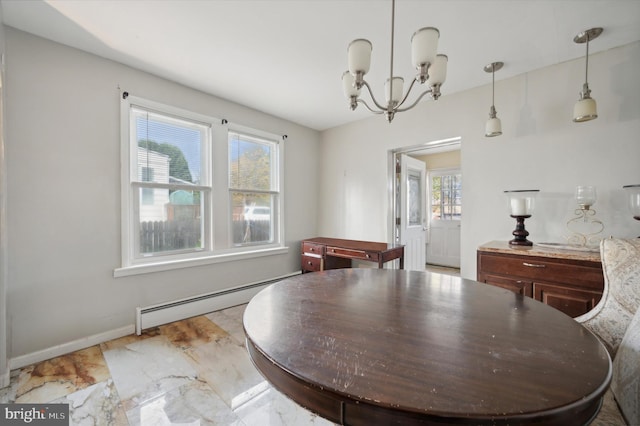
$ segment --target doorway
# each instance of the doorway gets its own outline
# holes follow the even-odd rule
[[[389,167],[389,207],[388,214],[390,226],[389,241],[405,245],[405,259],[415,259],[415,265],[411,269],[424,270],[426,264],[447,266],[457,268],[460,264],[461,201],[461,180],[462,174],[459,156],[461,145],[461,138],[458,137],[390,150],[388,155]],[[410,217],[405,218],[409,201],[407,197],[410,192],[405,189],[412,184],[408,179],[411,173],[403,169],[403,156],[412,158],[425,165],[427,173],[426,184],[422,186],[425,201],[422,218]],[[455,171],[459,177],[451,193],[444,189],[447,203],[445,209],[447,213],[446,219],[435,218],[434,211],[443,211],[442,202],[436,207],[437,196],[434,200],[433,177],[441,177],[435,181],[441,183],[444,172]],[[421,247],[416,247],[413,243],[419,240],[418,232],[422,232],[423,243]],[[444,167],[442,161],[436,161],[438,157],[449,157],[448,167]],[[415,226],[411,229],[405,229],[408,222],[417,225],[418,221],[422,226]],[[440,189],[438,196],[442,199],[443,193]],[[450,161],[457,156],[457,163]],[[412,241],[411,245],[405,243],[408,239]],[[415,217],[415,208],[412,213]],[[453,231],[448,230],[452,227]]]

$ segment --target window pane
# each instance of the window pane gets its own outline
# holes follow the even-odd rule
[[[421,177],[419,173],[410,172],[407,183],[408,187],[408,200],[409,204],[408,209],[408,216],[407,221],[409,226],[422,226],[422,198]]]
[[[138,180],[147,182],[168,183],[186,183],[201,184],[202,157],[202,147],[208,127],[201,124],[173,118],[138,109],[134,109],[136,141],[138,147],[137,158]]]
[[[276,198],[276,194],[268,194],[245,192],[231,192],[232,214],[232,225],[233,241],[235,245],[241,245],[261,243],[270,243],[274,241],[274,209]]]
[[[272,157],[274,148],[274,143],[231,132],[229,139],[229,183],[230,187],[235,189],[256,190],[262,190],[267,191],[275,189],[275,183],[272,178]]]
[[[140,206],[139,227],[139,252],[143,255],[161,252],[199,249],[203,249],[202,236],[202,230],[203,226],[201,212],[202,191],[187,191],[183,190],[171,191],[167,189],[155,188],[140,188],[140,196],[143,201],[145,197],[145,192],[153,191],[153,204]]]

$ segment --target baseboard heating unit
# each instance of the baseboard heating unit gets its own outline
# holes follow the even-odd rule
[[[209,313],[218,310],[246,303],[261,290],[269,285],[301,273],[297,272],[265,281],[248,284],[233,288],[169,302],[145,307],[136,307],[136,334],[140,335],[145,329],[192,317]]]

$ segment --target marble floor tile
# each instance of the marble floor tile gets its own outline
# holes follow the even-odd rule
[[[101,351],[97,345],[88,348],[32,365],[21,370],[18,380],[15,399],[16,403],[41,402],[49,402],[109,378],[109,372]]]
[[[204,316],[200,316],[171,323],[160,327],[160,333],[168,338],[171,343],[182,349],[186,349],[211,342],[220,340],[229,336],[227,332],[210,320]]]
[[[271,387],[254,367],[245,348],[242,321],[246,304],[146,330],[141,336],[130,335],[11,372],[10,386],[0,390],[0,403],[24,402],[69,404],[71,426],[127,426],[198,425],[264,426],[273,425],[299,426],[332,424],[303,408]]]
[[[161,426],[180,425],[206,426],[211,425],[232,425],[243,426],[238,417],[217,395],[205,382],[192,381],[184,385],[163,394],[129,410],[127,414],[130,426],[147,425]]]
[[[235,340],[229,338],[213,342],[189,349],[185,352],[192,360],[192,364],[198,373],[198,377],[208,383],[229,406],[233,407],[234,401],[238,401],[236,397],[242,399],[246,392],[263,382],[264,378],[260,375],[253,365],[246,350],[237,344]]]
[[[235,339],[239,344],[244,345],[245,337],[243,326],[243,316],[246,305],[240,305],[235,307],[230,308],[214,312],[206,315],[206,317],[223,329]]]
[[[237,408],[235,412],[246,426],[287,426],[291,425],[300,426],[328,426],[333,425],[333,423],[314,414],[300,406],[284,395],[271,388],[266,391],[256,396],[252,400]]]
[[[106,381],[98,383],[54,401],[52,403],[63,403],[69,405],[70,419],[70,424],[81,426],[125,426],[129,424],[127,420],[125,412],[120,402],[119,396],[112,379]]]
[[[126,410],[136,406],[196,379],[196,371],[186,359],[181,350],[173,345],[166,336],[161,335],[133,342],[121,347],[104,351],[104,357],[107,363],[117,390]]]

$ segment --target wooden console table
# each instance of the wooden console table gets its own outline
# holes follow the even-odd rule
[[[353,259],[366,261],[377,262],[379,268],[383,268],[383,264],[392,260],[399,259],[399,268],[404,269],[404,246],[384,243],[331,238],[318,237],[301,241],[301,260],[302,272],[310,272],[342,268],[349,268]]]
[[[601,298],[604,286],[604,279],[599,252],[570,250],[534,245],[530,247],[520,246],[511,246],[505,241],[492,241],[477,248],[477,281],[508,289],[525,296],[531,297],[555,308],[572,317],[578,316],[591,310]]]

